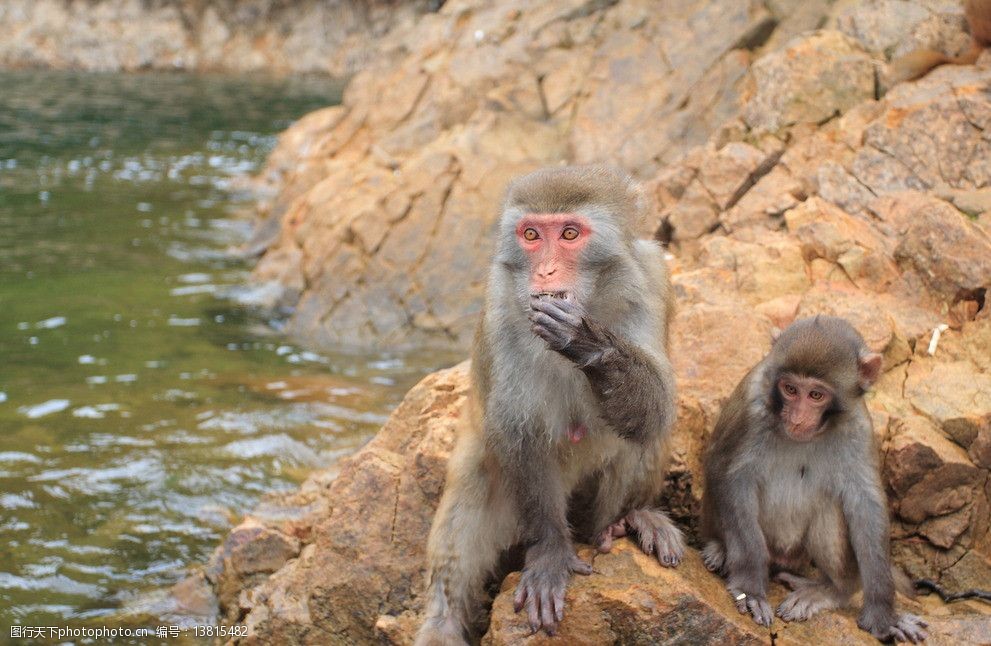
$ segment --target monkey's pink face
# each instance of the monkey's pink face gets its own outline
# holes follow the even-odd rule
[[[834,396],[831,387],[821,380],[789,374],[785,374],[779,380],[777,386],[783,401],[781,413],[782,424],[785,432],[792,440],[803,442],[811,441],[821,430],[823,415],[829,408]]]
[[[528,214],[521,218],[516,229],[518,243],[529,261],[530,271],[529,287],[531,295],[549,294],[564,297],[572,293],[578,282],[580,263],[580,253],[592,235],[592,229],[588,218],[574,213],[552,213],[548,214]]]

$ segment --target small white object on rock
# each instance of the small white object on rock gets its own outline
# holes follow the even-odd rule
[[[942,331],[943,332],[950,328],[947,324],[941,324],[934,329],[929,344],[927,352],[931,356],[935,354]]]

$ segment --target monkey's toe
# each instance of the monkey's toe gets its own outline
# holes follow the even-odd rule
[[[762,597],[758,597],[748,596],[745,601],[746,609],[750,614],[756,623],[763,626],[770,626],[773,619],[773,611],[768,601]]]
[[[728,590],[732,597],[737,609],[741,614],[745,614],[749,613],[755,622],[763,626],[770,626],[773,619],[773,611],[765,596],[761,595],[753,595],[747,594],[736,588],[729,587]]]
[[[765,626],[770,626],[773,619],[773,611],[768,601],[764,598],[748,598],[747,605],[753,619],[759,624]]]
[[[610,525],[605,529],[600,532],[596,538],[596,544],[597,550],[601,553],[607,553],[611,551],[613,540],[627,535],[627,528],[625,519],[621,519]]]
[[[929,625],[920,618],[914,615],[908,614],[902,614],[898,619],[896,623],[891,630],[891,636],[898,641],[917,643],[924,641],[927,637],[927,633],[924,629]]]
[[[549,636],[556,634],[559,622],[563,619],[568,571],[545,571],[540,568],[528,568],[524,570],[514,596],[514,609],[517,613],[525,608],[531,635],[543,629]],[[576,557],[571,565],[571,571],[586,570],[589,574],[592,568]]]
[[[583,575],[590,575],[593,571],[593,566],[586,562],[576,555],[572,559],[570,566],[570,572]],[[563,608],[563,590],[562,593],[562,601],[561,605]]]
[[[655,555],[659,562],[666,567],[674,567],[681,563],[684,553],[684,540],[681,532],[662,511],[652,509],[641,509],[630,512],[626,517],[626,523],[637,535],[642,550],[649,555]]]
[[[832,589],[823,584],[804,585],[798,584],[803,587],[798,587],[784,599],[777,609],[776,615],[787,621],[805,621],[820,612],[838,607],[840,604]],[[803,581],[808,581],[800,577],[794,577]]]
[[[661,564],[670,567],[674,567],[680,564],[684,554],[684,543],[680,531],[673,527],[669,529],[659,530],[654,533],[654,541],[657,558]]]
[[[721,574],[725,573],[724,567],[725,563],[725,552],[722,544],[717,541],[710,541],[704,548],[702,552],[702,556],[705,567],[710,571],[716,573]]]

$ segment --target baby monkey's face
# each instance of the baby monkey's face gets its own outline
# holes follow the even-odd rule
[[[782,429],[789,438],[801,442],[809,442],[823,431],[824,414],[833,402],[834,394],[832,387],[824,381],[811,377],[785,373],[778,380],[777,387],[782,399],[781,417]]]

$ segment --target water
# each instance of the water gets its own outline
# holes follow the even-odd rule
[[[100,624],[141,593],[176,582],[189,564],[204,562],[227,528],[267,490],[291,488],[310,471],[356,449],[376,430],[410,385],[441,362],[437,356],[305,352],[220,295],[245,280],[247,268],[224,252],[247,236],[246,197],[232,190],[238,179],[259,168],[280,130],[306,111],[338,101],[340,87],[327,80],[275,80],[164,75],[89,75],[46,73],[0,73],[0,546],[0,641],[12,625]]]

